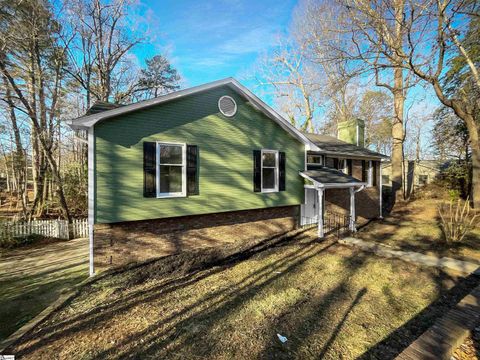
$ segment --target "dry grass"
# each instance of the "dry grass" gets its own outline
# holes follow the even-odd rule
[[[212,266],[211,250],[200,250],[189,260],[181,255],[170,257],[99,280],[85,288],[81,295],[43,324],[9,352],[27,359],[105,359],[130,358],[212,359],[305,358],[352,359],[362,355],[366,358],[391,358],[430,325],[434,319],[462,297],[475,284],[473,280],[463,281],[434,269],[420,268],[399,261],[379,258],[328,242],[317,243],[309,233],[285,240],[271,242],[267,249],[243,251],[241,255],[213,261],[216,265]],[[283,344],[277,339],[277,332],[289,340]]]
[[[368,225],[358,233],[359,237],[365,240],[381,242],[401,249],[410,250],[440,256],[446,256],[480,263],[480,228],[478,227],[466,235],[461,242],[451,243],[446,243],[439,219],[437,207],[445,200],[440,198],[436,199],[429,199],[421,198],[405,204],[398,204],[395,208],[393,212],[382,221],[377,221]]]

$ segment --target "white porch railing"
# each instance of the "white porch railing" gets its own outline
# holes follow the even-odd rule
[[[0,222],[0,237],[13,237],[28,236],[34,234],[62,239],[88,237],[88,224],[87,219],[74,219],[70,225],[66,220],[35,220],[28,222]]]

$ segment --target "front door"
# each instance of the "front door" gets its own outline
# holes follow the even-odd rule
[[[303,205],[302,203],[301,210],[301,226],[315,224],[318,222],[318,197],[317,190],[312,188],[305,188],[305,201]]]

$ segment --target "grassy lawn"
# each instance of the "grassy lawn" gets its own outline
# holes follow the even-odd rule
[[[41,248],[31,247],[27,249],[18,249],[14,251],[3,251],[0,256],[0,341],[6,338],[38,314],[58,298],[62,291],[68,290],[88,277],[87,247],[84,254],[78,253],[84,246],[74,250],[70,247],[63,254],[61,250],[63,246],[72,244],[55,244],[54,248],[45,245]]]
[[[66,358],[70,359],[145,358],[199,359],[308,358],[351,359],[359,357],[384,359],[393,357],[474,286],[477,280],[457,278],[432,268],[420,268],[397,260],[385,259],[337,245],[331,241],[316,242],[313,230],[282,241],[273,239],[246,249],[234,256],[226,256],[218,249],[204,249],[191,254],[176,255],[116,274],[103,277],[85,287],[80,295],[38,327],[10,352],[24,358]],[[287,342],[281,343],[276,334],[288,337]]]
[[[365,240],[381,242],[402,249],[415,251],[438,256],[445,256],[480,263],[480,227],[477,227],[473,232],[466,236],[463,242],[448,245],[443,242],[444,237],[437,216],[437,207],[442,200],[441,199],[423,198],[396,207],[393,212],[382,221],[378,221],[370,224],[359,232],[358,236]]]

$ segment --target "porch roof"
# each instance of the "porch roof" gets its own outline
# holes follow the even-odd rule
[[[338,170],[326,167],[323,167],[313,170],[300,171],[300,175],[308,180],[312,181],[316,186],[324,188],[341,188],[356,187],[367,186],[366,182],[363,182],[349,175],[345,174]]]

